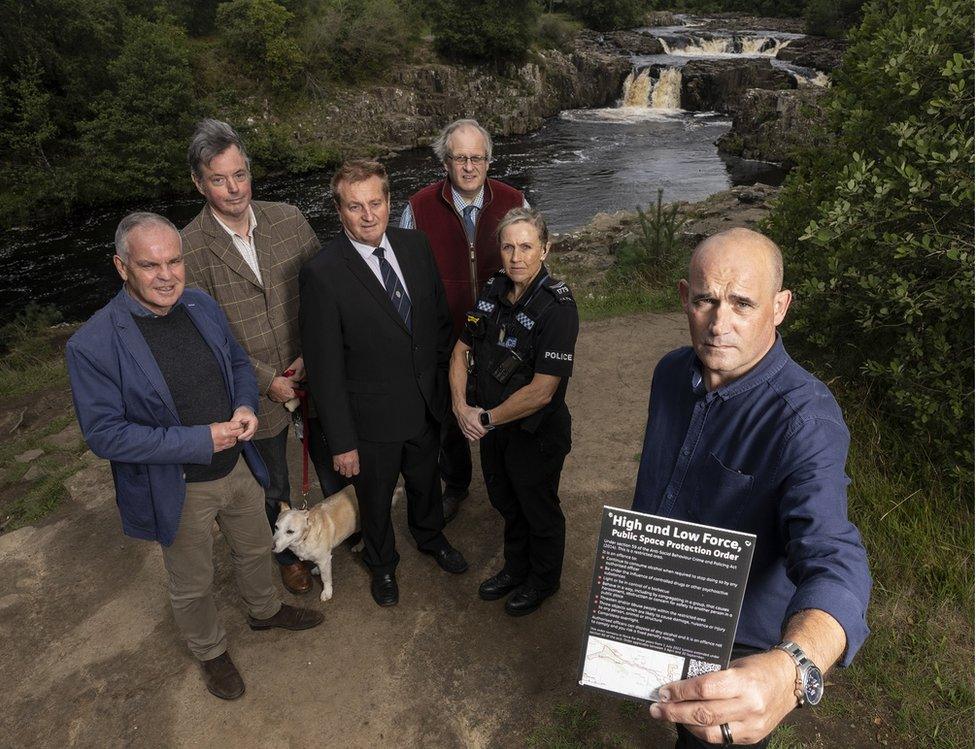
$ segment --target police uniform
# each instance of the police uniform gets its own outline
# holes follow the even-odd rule
[[[502,270],[488,280],[467,320],[459,339],[474,350],[474,371],[469,374],[468,403],[488,410],[496,407],[531,381],[537,372],[562,378],[550,402],[539,411],[491,430],[480,441],[481,465],[490,501],[504,518],[504,572],[543,592],[552,593],[559,585],[565,542],[565,520],[559,505],[558,486],[563,463],[571,448],[571,419],[565,400],[579,326],[578,313],[572,294],[564,282],[552,279],[544,265],[530,288],[513,304],[505,299],[513,284]]]

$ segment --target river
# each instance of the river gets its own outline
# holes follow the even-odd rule
[[[530,203],[544,212],[554,232],[563,232],[586,223],[597,213],[646,206],[656,200],[657,189],[664,189],[664,201],[696,201],[734,185],[760,181],[778,183],[783,175],[774,166],[720,157],[714,143],[732,124],[726,115],[657,108],[648,99],[637,106],[563,112],[532,134],[496,142],[491,174],[524,190]],[[160,201],[135,203],[88,211],[69,223],[0,231],[0,322],[10,319],[30,302],[55,305],[67,320],[83,319],[105,303],[120,283],[111,264],[113,234],[120,217],[131,210],[150,210],[164,214],[181,227],[200,210],[201,200],[197,194]],[[259,179],[254,186],[254,198],[297,204],[323,241],[334,235],[340,225],[328,195],[328,171]],[[392,220],[397,221],[407,196],[444,173],[428,148],[402,152],[384,161],[391,176]],[[680,65],[681,54],[632,60],[638,65],[649,63]]]

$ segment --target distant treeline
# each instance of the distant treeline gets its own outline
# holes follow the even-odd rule
[[[393,68],[418,57],[491,65],[500,71],[531,56],[537,48],[567,48],[580,26],[603,30],[640,26],[651,9],[717,10],[797,16],[825,7],[833,24],[853,7],[850,0],[688,0],[678,3],[650,0],[215,0],[0,0],[0,226],[27,223],[93,204],[154,197],[188,188],[182,148],[195,120],[204,115],[219,115],[244,129],[256,163],[267,169],[298,171],[331,163],[337,156],[313,138],[299,144],[293,133],[302,116],[289,116],[310,101],[325,101],[336,86],[353,86],[381,79]],[[248,119],[270,110],[274,117],[257,131],[247,132]]]

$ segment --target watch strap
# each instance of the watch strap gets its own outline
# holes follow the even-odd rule
[[[794,694],[797,700],[797,706],[802,707],[807,704],[806,695],[804,688],[804,674],[807,668],[813,665],[812,661],[808,658],[802,649],[795,643],[791,641],[783,641],[774,646],[774,649],[778,649],[788,654],[793,661],[796,669],[796,673],[794,689]]]

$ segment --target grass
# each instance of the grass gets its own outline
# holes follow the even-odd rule
[[[67,375],[62,347],[57,343],[63,336],[51,325],[59,320],[60,316],[53,308],[29,305],[11,322],[0,328],[0,350],[4,351],[0,364],[0,398],[13,398],[40,391],[46,388],[59,385],[67,386]]]
[[[850,517],[863,534],[875,585],[868,619],[872,634],[850,669],[833,674],[858,699],[839,701],[834,705],[844,720],[874,719],[878,732],[910,745],[947,748],[968,745],[972,740],[974,694],[972,676],[973,632],[973,521],[971,485],[946,481],[917,446],[905,442],[873,415],[857,393],[839,393],[853,438],[847,473],[854,479],[849,492]]]
[[[41,476],[31,484],[27,490],[4,508],[2,529],[8,531],[35,523],[56,509],[68,495],[64,482],[84,466],[80,458],[86,448],[80,438],[76,444],[63,449],[45,442],[44,438],[57,433],[74,421],[73,415],[66,414],[50,420],[42,429],[29,433],[18,439],[0,444],[0,465],[2,469],[2,485],[9,485],[19,482],[31,465],[41,468]],[[44,449],[45,454],[27,464],[14,461],[14,456],[36,448]]]

